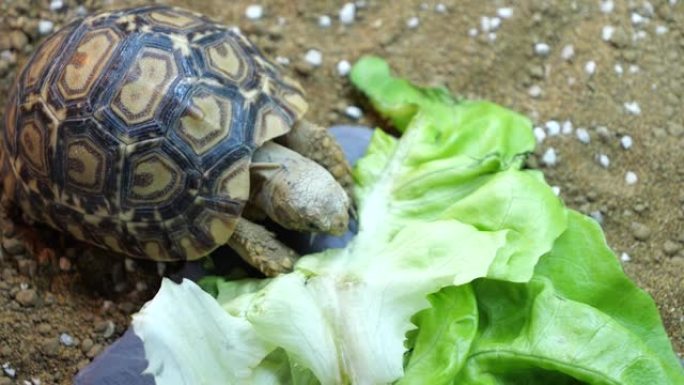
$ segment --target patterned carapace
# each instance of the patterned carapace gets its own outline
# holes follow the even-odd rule
[[[2,171],[5,198],[37,222],[45,223],[78,239],[127,255],[158,260],[196,259],[228,241],[249,194],[249,166],[252,153],[263,142],[286,133],[307,108],[300,87],[293,81],[283,77],[237,29],[215,24],[200,15],[176,8],[153,6],[97,14],[69,24],[43,42],[22,71],[10,93],[3,136]]]

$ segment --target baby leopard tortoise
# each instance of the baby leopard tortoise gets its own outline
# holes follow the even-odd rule
[[[1,216],[4,240],[13,240],[14,252],[35,251],[30,223],[44,223],[79,240],[128,256],[163,261],[199,259],[226,243],[250,263],[271,276],[292,267],[294,252],[275,239],[272,234],[249,220],[268,217],[288,229],[337,233],[345,232],[351,203],[346,192],[351,184],[350,169],[339,147],[326,130],[301,119],[308,107],[298,83],[283,76],[237,29],[215,24],[203,16],[177,8],[151,6],[96,14],[69,24],[44,41],[29,60],[10,91],[0,153],[2,185]]]

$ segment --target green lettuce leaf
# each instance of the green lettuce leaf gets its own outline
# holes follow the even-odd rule
[[[386,63],[378,58],[364,58],[353,67],[350,80],[368,96],[375,107],[403,132],[399,140],[377,130],[365,155],[354,170],[359,220],[359,234],[345,247],[302,257],[291,272],[269,280],[206,280],[203,287],[216,296],[215,300],[189,281],[177,286],[166,281],[156,298],[134,318],[134,330],[143,340],[151,371],[159,383],[291,384],[295,385],[334,384],[579,384],[676,384],[681,375],[651,300],[624,277],[595,224],[565,209],[538,172],[520,169],[525,156],[535,146],[530,122],[522,116],[492,103],[454,100],[445,89],[424,89],[392,76]]]

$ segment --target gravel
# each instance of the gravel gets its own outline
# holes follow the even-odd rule
[[[665,253],[669,256],[672,256],[676,254],[682,247],[680,244],[671,240],[666,240],[663,245],[663,249]]]
[[[552,167],[556,165],[558,161],[558,157],[555,149],[553,148],[548,148],[544,153],[541,159],[542,163],[546,165],[547,166]]]
[[[627,135],[621,137],[620,142],[622,148],[626,150],[631,148],[633,144],[633,140],[631,136]]]
[[[599,154],[598,157],[598,161],[601,166],[605,168],[608,168],[610,164],[610,160],[608,156],[605,154]]]
[[[322,65],[323,60],[323,56],[321,52],[315,49],[309,49],[305,55],[304,60],[311,65],[315,67],[318,67]]]
[[[503,19],[508,19],[512,17],[514,12],[513,8],[509,7],[503,7],[497,9],[497,15]]]
[[[360,119],[363,114],[362,110],[359,107],[351,105],[353,106],[347,106],[344,111],[345,115],[350,118],[356,120]]]
[[[592,75],[596,72],[596,68],[597,66],[595,61],[589,61],[585,63],[585,65],[584,69],[587,74],[591,76]]]
[[[570,44],[564,46],[561,52],[561,58],[567,61],[571,60],[574,56],[575,55],[574,46]]]
[[[579,141],[586,144],[590,143],[590,136],[587,130],[583,128],[578,128],[576,131],[576,135]]]
[[[320,15],[318,19],[318,25],[322,28],[329,28],[332,24],[332,20],[330,16],[326,15]]]
[[[258,20],[262,18],[264,14],[263,6],[259,5],[250,5],[246,8],[245,12],[245,16],[250,20]]]
[[[418,27],[420,23],[420,19],[418,17],[414,16],[407,20],[406,24],[409,29],[414,29]]]
[[[560,134],[561,132],[561,126],[559,122],[554,120],[550,120],[545,123],[545,126],[547,130],[548,135],[551,136],[556,136]]]
[[[75,343],[74,338],[70,335],[66,333],[62,333],[59,337],[59,340],[62,345],[69,347],[69,346],[73,346]]]
[[[650,228],[646,225],[642,223],[638,222],[632,222],[630,228],[635,239],[639,241],[645,241],[649,239],[652,233]]]
[[[625,175],[625,181],[628,185],[632,185],[636,183],[638,180],[637,175],[632,171],[627,171]]]
[[[534,46],[534,51],[537,55],[545,57],[546,55],[547,57],[550,52],[550,47],[547,43],[539,42],[541,43],[536,43]]]
[[[337,67],[337,71],[340,76],[347,76],[351,70],[352,67],[349,61],[345,60],[342,60],[337,63],[336,69]]]
[[[636,101],[631,101],[633,102],[628,102],[624,103],[624,107],[627,112],[632,115],[640,115],[641,113],[641,109],[639,105]]]

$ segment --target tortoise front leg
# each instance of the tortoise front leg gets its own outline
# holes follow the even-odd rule
[[[284,272],[291,271],[298,256],[294,251],[276,239],[275,235],[259,225],[251,222],[243,218],[239,218],[233,234],[227,244],[244,260],[268,276],[274,276]]]

